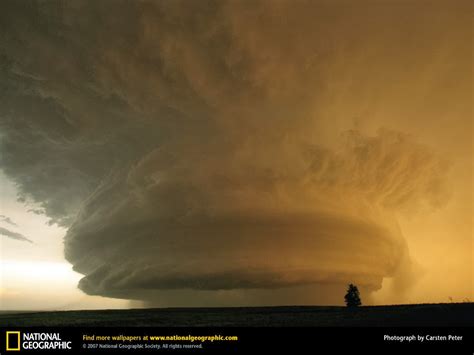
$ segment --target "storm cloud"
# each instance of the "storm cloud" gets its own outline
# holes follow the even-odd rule
[[[368,290],[380,289],[384,276],[408,279],[413,267],[407,244],[397,222],[397,214],[423,206],[435,209],[444,205],[451,195],[447,178],[450,164],[413,136],[382,120],[374,122],[374,131],[359,129],[357,118],[375,101],[379,110],[381,92],[402,87],[403,81],[414,76],[424,83],[426,62],[441,75],[447,69],[435,59],[441,46],[460,46],[455,26],[449,33],[436,30],[436,21],[451,24],[458,12],[434,2],[430,13],[423,6],[391,3],[382,8],[377,1],[356,7],[356,2],[296,1],[231,2],[219,1],[71,1],[65,2],[5,1],[0,16],[0,168],[19,186],[20,198],[37,202],[52,222],[66,227],[65,256],[84,277],[78,286],[88,294],[147,300],[197,292],[219,300],[223,292],[240,292],[243,296],[236,302],[245,303],[245,293],[284,291],[286,302],[293,297],[287,290],[310,286],[357,284]],[[345,106],[354,108],[354,112],[338,111]],[[420,13],[428,19],[420,25]],[[414,85],[414,92],[425,88]]]

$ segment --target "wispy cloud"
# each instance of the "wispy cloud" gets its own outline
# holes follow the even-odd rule
[[[8,217],[4,215],[0,215],[0,222],[4,222],[12,226],[18,226],[15,222]]]
[[[34,243],[30,239],[23,235],[19,233],[11,231],[2,227],[0,227],[0,235],[3,235],[9,238],[21,241],[29,242],[30,243]]]

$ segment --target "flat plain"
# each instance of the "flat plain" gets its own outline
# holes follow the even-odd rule
[[[359,326],[367,327],[432,326],[440,327],[447,326],[474,326],[474,303],[448,303],[444,304],[429,304],[378,306],[365,306],[352,309],[336,306],[292,306],[270,307],[238,307],[216,308],[158,308],[115,310],[46,311],[40,312],[0,312],[0,326],[68,326],[119,327],[123,326],[150,327],[252,327],[270,327],[319,326],[327,327],[340,326],[346,327]]]

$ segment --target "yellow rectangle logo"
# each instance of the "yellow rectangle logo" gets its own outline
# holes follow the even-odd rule
[[[7,331],[6,334],[6,351],[20,351],[20,331]]]

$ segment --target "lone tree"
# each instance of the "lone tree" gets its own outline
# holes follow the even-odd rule
[[[361,305],[361,303],[360,294],[358,289],[357,286],[353,285],[354,284],[349,284],[347,292],[344,298],[345,298],[345,302],[348,308],[349,307],[356,307]]]

